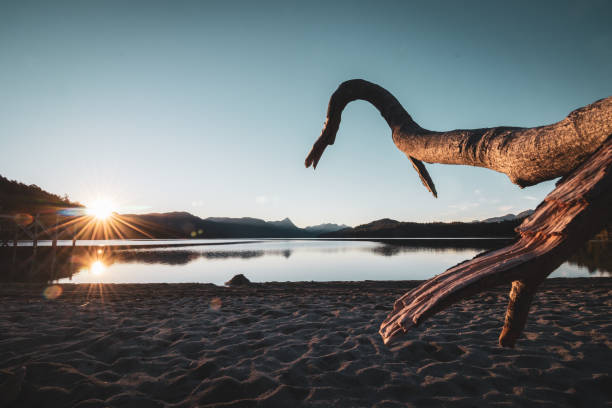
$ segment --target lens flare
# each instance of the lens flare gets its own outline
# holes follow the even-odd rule
[[[26,226],[32,223],[34,219],[30,214],[22,213],[18,214],[17,213],[14,217],[15,222],[20,225],[22,226]]]
[[[52,300],[58,298],[62,293],[62,287],[58,285],[53,285],[46,287],[43,292],[43,296],[47,299]]]
[[[220,310],[222,306],[222,302],[221,298],[217,297],[213,298],[212,298],[210,302],[210,309],[214,311],[218,311]]]

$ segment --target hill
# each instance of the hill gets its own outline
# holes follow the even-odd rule
[[[507,221],[495,222],[473,222],[469,223],[457,222],[445,223],[441,222],[427,223],[402,222],[386,218],[352,228],[346,228],[338,231],[321,234],[322,237],[335,238],[409,238],[460,237],[515,237],[514,229],[522,222],[522,219],[516,219]]]
[[[81,203],[70,201],[67,196],[61,197],[60,196],[46,191],[34,184],[28,185],[14,180],[10,180],[0,175],[0,214],[9,214],[26,213],[31,214],[52,212],[57,209],[61,209],[77,207],[84,207]]]
[[[151,225],[155,224],[176,232],[180,237],[207,238],[287,238],[314,237],[317,235],[297,227],[287,218],[281,221],[266,221],[259,219],[247,217],[240,218],[214,217],[203,219],[186,212],[174,212],[170,213],[143,214],[139,215],[132,214],[124,215],[135,222]]]
[[[305,230],[318,235],[325,233],[338,231],[346,228],[350,228],[349,226],[342,224],[341,225],[330,223],[326,223],[318,225],[305,227]]]
[[[510,213],[503,216],[489,218],[479,221],[473,221],[474,223],[478,222],[491,223],[503,222],[504,221],[521,220],[526,217],[534,213],[534,210],[527,210],[520,213],[515,215],[515,214]]]

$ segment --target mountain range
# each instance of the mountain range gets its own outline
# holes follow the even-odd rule
[[[261,219],[246,217],[239,218],[217,217],[201,218],[187,212],[172,212],[170,213],[136,214],[120,215],[130,219],[133,224],[140,225],[155,224],[176,232],[177,237],[218,238],[297,238],[316,237],[325,232],[335,231],[346,228],[346,225],[326,224],[311,226],[304,228],[299,228],[288,218],[278,221],[265,221]]]
[[[484,219],[485,220],[476,220],[471,222],[475,223],[479,222],[488,223],[494,223],[506,221],[510,221],[519,219],[521,220],[530,215],[533,214],[534,210],[526,210],[515,215],[515,214],[510,213],[502,216]]]
[[[352,228],[347,226],[329,223],[299,228],[288,218],[277,221],[266,221],[261,219],[246,217],[239,218],[221,217],[201,218],[187,212],[154,213],[146,214],[116,214],[115,217],[124,225],[130,225],[130,228],[122,228],[121,236],[110,229],[99,228],[86,238],[96,239],[107,238],[290,238],[325,237],[361,238],[384,237],[511,237],[515,235],[514,229],[531,211],[526,211],[517,215],[511,214],[468,223],[457,222],[445,223],[440,222],[426,223],[402,222],[386,218]],[[10,222],[10,215],[21,213],[40,214],[45,225],[53,225],[57,219],[58,210],[75,207],[83,208],[82,204],[71,202],[68,198],[49,193],[34,185],[29,186],[0,176],[0,214],[4,215],[4,222]],[[62,222],[70,222],[70,216],[62,216]]]
[[[515,229],[522,221],[522,219],[515,219],[498,222],[472,222],[468,223],[460,222],[452,222],[448,223],[440,222],[425,223],[407,222],[402,222],[386,218],[351,228],[325,233],[320,235],[321,237],[334,238],[430,238],[443,237],[447,238],[466,237],[504,237],[511,238],[515,236]]]

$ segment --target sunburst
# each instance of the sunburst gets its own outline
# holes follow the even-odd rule
[[[97,220],[104,221],[112,217],[116,210],[116,207],[110,199],[99,199],[87,206],[86,210],[86,214],[95,217]]]
[[[46,232],[49,236],[58,235],[70,236],[74,240],[126,239],[136,234],[142,237],[151,238],[155,237],[148,231],[154,231],[158,226],[139,220],[137,217],[125,216],[118,213],[119,207],[115,205],[113,201],[107,198],[100,198],[92,202],[86,207],[57,210],[58,216],[67,217],[53,226],[47,229]]]

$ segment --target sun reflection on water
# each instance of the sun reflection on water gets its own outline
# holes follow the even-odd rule
[[[93,274],[98,275],[103,273],[106,268],[104,264],[100,260],[93,262],[90,267],[90,270]]]
[[[107,268],[105,264],[100,260],[93,260],[88,267],[83,268],[80,272],[82,273],[86,273],[88,272],[94,275],[101,275],[106,269]]]

